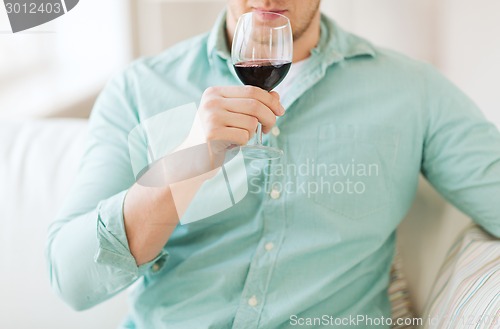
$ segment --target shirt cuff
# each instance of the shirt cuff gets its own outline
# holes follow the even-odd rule
[[[125,190],[105,200],[100,202],[97,208],[98,215],[97,226],[97,231],[98,249],[93,260],[97,263],[114,267],[129,273],[137,277],[142,276],[151,269],[155,272],[165,265],[168,254],[163,249],[159,255],[149,262],[137,267],[135,259],[130,251],[125,230],[123,216],[123,203],[128,190]]]

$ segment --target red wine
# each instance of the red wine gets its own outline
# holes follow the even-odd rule
[[[250,61],[240,62],[234,65],[235,70],[239,78],[244,84],[259,87],[265,90],[270,91],[280,83],[284,79],[290,68],[292,62],[286,61]]]

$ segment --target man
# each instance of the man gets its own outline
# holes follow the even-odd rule
[[[182,43],[160,55],[134,62],[122,75],[112,80],[98,99],[90,119],[89,140],[78,177],[57,222],[51,227],[47,252],[52,286],[74,309],[86,309],[104,301],[140,279],[131,296],[131,310],[125,328],[285,328],[293,325],[293,319],[329,316],[340,319],[361,315],[370,318],[390,318],[390,306],[386,292],[395,243],[395,230],[413,202],[420,171],[447,198],[493,235],[500,237],[500,133],[464,95],[429,66],[377,47],[347,32],[319,13],[320,0],[228,0],[227,9],[210,33]],[[258,121],[264,125],[264,144],[284,149],[285,157],[262,165],[251,165],[250,178],[267,188],[251,190],[242,201],[227,210],[188,225],[178,225],[179,218],[170,187],[152,188],[136,184],[128,146],[128,134],[140,123],[167,110],[195,101],[199,104],[196,118],[200,128],[194,129],[205,139],[197,142],[224,140],[243,146],[253,136]],[[229,50],[238,16],[251,11],[274,11],[289,17],[294,33],[294,53],[291,77],[280,94],[241,85],[232,69]],[[189,129],[192,119],[165,126],[164,140],[178,140],[176,126]]]

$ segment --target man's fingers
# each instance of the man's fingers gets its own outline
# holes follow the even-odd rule
[[[238,128],[232,127],[222,127],[210,131],[209,136],[207,136],[207,140],[218,141],[228,141],[238,145],[246,145],[250,138],[249,132],[245,129]]]
[[[259,122],[262,124],[262,131],[265,133],[269,132],[276,122],[276,116],[284,115],[284,109],[280,102],[279,95],[275,92],[268,92],[260,88],[249,86],[227,86],[223,87],[211,87],[205,90],[200,103],[199,113],[205,134],[206,140],[214,141],[217,140],[227,140],[240,145],[245,145],[253,135]]]
[[[234,98],[232,99],[225,99],[223,103],[226,110],[233,113],[238,113],[254,117],[267,129],[269,129],[273,127],[276,121],[276,117],[274,113],[267,107],[259,101],[253,99],[239,98]]]
[[[226,86],[224,87],[212,87],[213,90],[209,91],[216,93],[225,98],[246,98],[258,100],[271,110],[276,116],[280,116],[284,114],[285,111],[280,102],[279,94],[275,92],[268,92],[260,88],[252,86]]]
[[[227,115],[224,117],[223,122],[226,127],[238,128],[247,130],[249,134],[249,139],[255,134],[258,123],[258,119],[253,116],[240,113],[227,112]]]

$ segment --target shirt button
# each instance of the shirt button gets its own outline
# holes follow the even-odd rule
[[[152,271],[154,272],[158,272],[160,269],[161,268],[159,264],[156,263],[152,265]]]
[[[280,135],[280,129],[276,126],[274,126],[271,130],[272,135],[276,137]]]
[[[276,189],[273,189],[270,193],[270,197],[275,200],[279,198],[280,196],[280,191]]]
[[[251,307],[253,307],[257,306],[258,302],[256,296],[251,296],[253,297],[249,298],[248,303]]]
[[[265,249],[266,251],[270,251],[274,248],[274,244],[271,242],[265,244]]]
[[[164,257],[162,257],[158,259],[151,267],[152,272],[156,273],[157,272],[162,269],[165,264],[166,260],[166,258]]]

